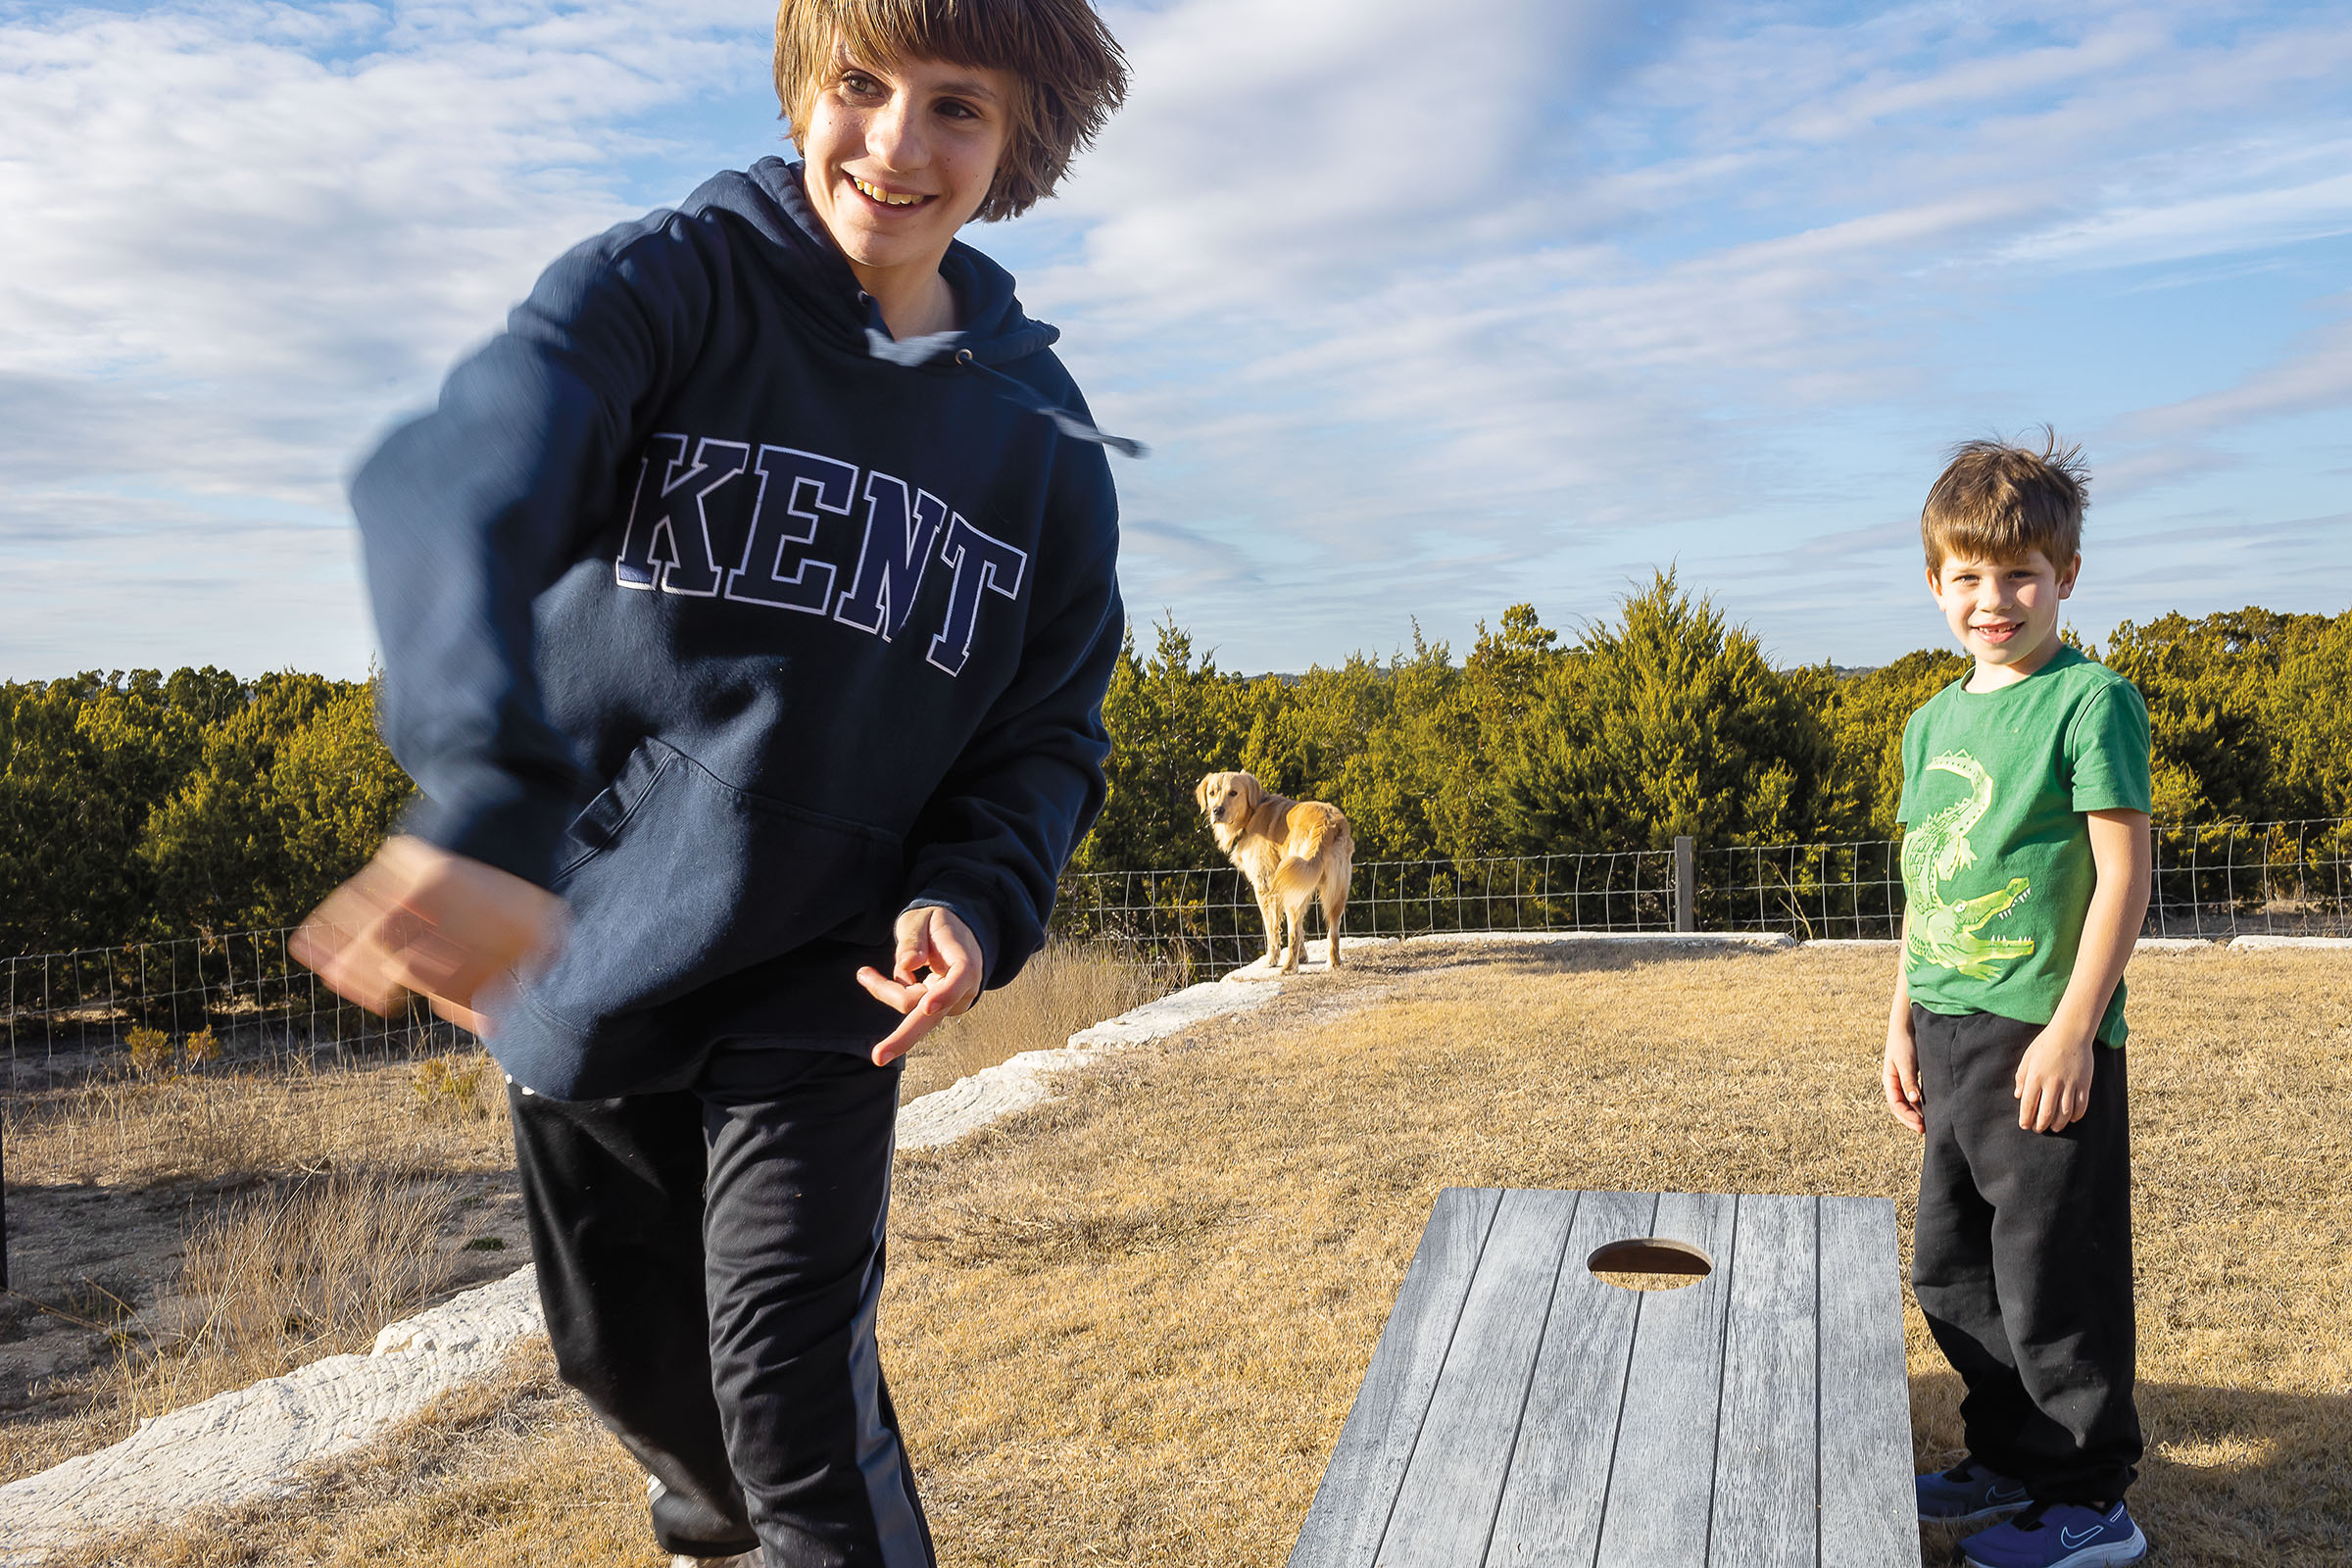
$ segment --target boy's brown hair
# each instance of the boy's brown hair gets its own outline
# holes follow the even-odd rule
[[[2061,573],[2079,554],[2082,514],[2087,506],[2088,473],[2078,445],[2061,446],[2053,430],[2044,425],[2042,451],[1996,440],[1974,440],[1959,445],[1928,496],[1920,521],[1928,571],[1936,575],[1945,561],[1955,556],[2000,563],[2017,562],[2037,549]]]
[[[1122,100],[1128,79],[1123,52],[1087,0],[781,0],[775,29],[774,81],[783,116],[794,127],[795,141],[833,64],[836,41],[868,61],[928,59],[1007,72],[1019,84],[1006,145],[989,194],[976,214],[983,221],[1014,217],[1051,194],[1075,154],[1091,141]]]

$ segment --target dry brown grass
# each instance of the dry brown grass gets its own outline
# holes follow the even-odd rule
[[[123,1438],[138,1421],[330,1354],[367,1348],[382,1326],[427,1302],[449,1283],[451,1253],[433,1244],[453,1201],[440,1177],[500,1170],[511,1164],[502,1078],[476,1054],[357,1070],[122,1078],[26,1096],[11,1106],[5,1137],[13,1203],[38,1203],[38,1188],[101,1187],[161,1190],[181,1215],[149,1221],[143,1291],[98,1277],[56,1276],[19,1241],[15,1282],[41,1315],[79,1324],[95,1348],[91,1363],[44,1381],[38,1406],[0,1425],[0,1480],[13,1479]]]
[[[49,1292],[39,1310],[72,1318],[113,1346],[88,1372],[48,1383],[39,1410],[0,1426],[0,1482],[119,1440],[139,1420],[290,1369],[319,1355],[366,1348],[381,1327],[427,1301],[448,1284],[450,1253],[431,1245],[450,1202],[436,1176],[502,1169],[511,1161],[502,1075],[477,1052],[353,1071],[217,1074],[183,1072],[183,1053],[159,1033],[147,1062],[121,1076],[23,1098],[7,1106],[8,1174],[14,1184],[141,1187],[258,1181],[260,1187],[219,1195],[190,1188],[185,1220],[159,1233],[154,1247],[181,1250],[181,1267],[157,1271],[161,1301],[130,1302],[87,1278]],[[1099,952],[1054,948],[1040,955],[1012,984],[927,1040],[910,1062],[905,1094],[915,1096],[1024,1051],[1062,1046],[1070,1034],[1166,989],[1155,970],[1115,963]]]
[[[84,1303],[114,1348],[45,1418],[0,1428],[0,1478],[24,1475],[128,1436],[138,1422],[293,1369],[321,1356],[367,1350],[381,1328],[433,1299],[454,1274],[452,1256],[434,1244],[453,1203],[447,1188],[430,1180],[365,1170],[265,1185],[193,1219],[184,1237],[175,1289],[142,1310],[119,1300]]]
[[[181,1271],[181,1298],[195,1307],[180,1323],[157,1325],[150,1345],[125,1352],[115,1377],[122,1413],[132,1418],[157,1415],[286,1371],[322,1356],[366,1349],[382,1327],[434,1297],[452,1273],[449,1259],[434,1244],[452,1203],[445,1187],[379,1172],[340,1173],[250,1195],[199,1221],[187,1238]]]
[[[125,1185],[322,1170],[360,1165],[407,1170],[487,1170],[510,1162],[503,1079],[486,1056],[470,1053],[357,1070],[285,1070],[227,1073],[132,1072],[19,1097],[3,1109],[10,1180],[24,1186],[50,1183]],[[1159,967],[1114,960],[1101,950],[1055,945],[1038,954],[1010,985],[987,995],[976,1009],[940,1027],[909,1054],[902,1098],[910,1100],[1025,1051],[1059,1048],[1076,1032],[1173,989],[1176,977]]]
[[[306,1568],[355,1568],[389,1561],[431,1563],[446,1568],[477,1561],[476,1552],[543,1568],[662,1568],[668,1558],[655,1551],[643,1526],[643,1477],[612,1461],[613,1443],[559,1383],[544,1341],[514,1351],[499,1379],[447,1395],[390,1438],[317,1472],[317,1482],[297,1508],[279,1500],[205,1511],[163,1539],[98,1544],[52,1553],[46,1568],[109,1568],[131,1563],[172,1568],[243,1568],[264,1562],[304,1564]]]
[[[1438,1190],[1446,1185],[1857,1193],[1895,1197],[1908,1229],[1917,1145],[1879,1108],[1875,1070],[1887,957],[1846,950],[1680,959],[1591,948],[1551,952],[1367,950],[1352,977],[1298,985],[1265,1008],[1105,1062],[1048,1104],[952,1149],[903,1156],[887,1323],[893,1380],[948,1563],[1279,1564],[1287,1553]],[[2352,963],[2333,954],[2142,956],[2132,965],[2142,1399],[2153,1446],[2133,1502],[2169,1568],[2338,1565],[2352,1557],[2352,1351],[2342,1328],[2352,1296],[2352,1142],[2337,1113],[2352,1089]],[[568,1405],[536,1395],[466,1468],[410,1471],[367,1501],[340,1472],[314,1500],[268,1505],[75,1562],[284,1564],[358,1561],[322,1546],[366,1526],[368,1561],[390,1564],[651,1563],[632,1467]],[[1912,1310],[1908,1325],[1919,1459],[1943,1462],[1957,1442],[1956,1390]]]
[[[121,1076],[18,1097],[8,1108],[5,1129],[9,1180],[15,1184],[100,1184],[119,1186],[311,1171],[358,1165],[437,1170],[492,1170],[510,1161],[503,1080],[484,1057],[477,1054],[349,1070],[287,1069],[162,1077]]]
[[[1165,967],[1120,961],[1102,948],[1055,944],[1038,953],[1008,986],[986,995],[975,1009],[939,1027],[909,1054],[901,1093],[902,1102],[934,1091],[1023,1052],[1061,1048],[1072,1034],[1175,989],[1178,977]]]

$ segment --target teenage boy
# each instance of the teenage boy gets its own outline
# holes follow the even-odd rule
[[[954,238],[968,220],[1012,217],[1046,195],[1124,94],[1123,59],[1087,0],[784,0],[776,24],[775,84],[803,163],[767,159],[562,257],[491,343],[453,371],[436,410],[393,433],[353,482],[385,661],[383,726],[419,792],[404,833],[316,915],[301,951],[338,990],[381,1009],[409,990],[484,1034],[505,1067],[542,1298],[560,1368],[649,1473],[654,1535],[682,1561],[761,1554],[769,1568],[930,1565],[933,1552],[875,1347],[900,1057],[929,1028],[1014,974],[1040,943],[1060,867],[1103,803],[1102,699],[1123,633],[1112,484],[1101,435],[1005,272]]]
[[[1987,441],[1962,446],[1930,494],[1921,519],[1929,586],[1974,667],[1913,713],[1902,736],[1905,936],[1888,1019],[1883,1077],[1891,1114],[1926,1139],[1915,1237],[1914,1292],[1937,1344],[1964,1381],[1965,1460],[1918,1479],[1919,1517],[1947,1524],[2004,1519],[1961,1544],[1976,1568],[2036,1568],[2138,1562],[2147,1545],[2122,1501],[2143,1446],[2133,1399],[2134,1348],[2123,974],[2149,899],[2149,730],[2142,701],[2130,683],[2063,643],[2057,617],[2077,579],[2087,474],[2053,436],[2040,453]]]

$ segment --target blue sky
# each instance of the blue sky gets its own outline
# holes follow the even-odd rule
[[[1877,662],[1940,636],[1916,557],[1915,513],[1950,442],[2048,422],[2084,445],[2095,474],[2078,627],[2244,606],[2335,612],[2352,604],[2352,41],[2338,5],[1581,5],[1545,0],[1166,0],[1104,7],[1136,69],[1131,102],[1054,203],[966,236],[1014,269],[1106,427],[1150,441],[1152,458],[1120,465],[1127,600],[1138,622],[1171,615],[1232,669],[1293,668],[1408,644],[1415,626],[1464,652],[1477,622],[1521,600],[1571,630],[1666,564],[1759,632],[1778,662]],[[568,243],[778,147],[762,7],[714,0],[55,6],[0,4],[0,678],[181,662],[360,673],[372,650],[340,486],[348,468]]]

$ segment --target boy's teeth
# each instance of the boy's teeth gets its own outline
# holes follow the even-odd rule
[[[902,196],[889,193],[874,185],[853,175],[853,182],[861,192],[870,198],[886,205],[901,206],[913,205],[922,199],[919,195],[909,194]]]

